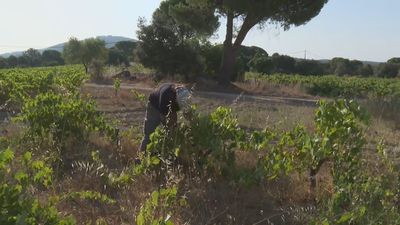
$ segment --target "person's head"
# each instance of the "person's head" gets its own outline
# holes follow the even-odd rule
[[[191,103],[191,94],[190,90],[185,87],[180,85],[175,87],[176,91],[176,96],[178,105],[181,110],[186,110],[190,107]]]

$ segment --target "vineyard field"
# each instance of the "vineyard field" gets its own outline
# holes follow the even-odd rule
[[[340,77],[332,75],[330,76],[304,76],[298,75],[276,74],[269,75],[249,72],[245,74],[245,80],[250,81],[264,81],[275,85],[292,86],[299,85],[305,89],[309,94],[330,97],[343,97],[352,98],[356,97],[373,98],[390,98],[395,99],[400,97],[400,79],[392,78],[393,79],[381,78],[344,77]]]
[[[295,105],[279,102],[241,100],[240,95],[235,100],[205,96],[194,96],[190,117],[185,118],[179,112],[179,123],[176,129],[168,131],[161,127],[156,130],[146,151],[138,152],[148,92],[139,92],[133,89],[123,89],[120,79],[110,86],[84,85],[90,79],[81,66],[58,67],[0,70],[0,111],[5,114],[0,123],[0,224],[136,224],[140,225],[225,224],[400,224],[400,183],[399,165],[400,154],[398,149],[400,134],[393,121],[371,111],[370,104],[336,96],[353,98],[362,96],[392,98],[398,95],[398,80],[349,80],[331,77],[321,77],[322,81],[311,81],[316,78],[291,77],[274,75],[266,80],[278,85],[313,84],[324,90],[323,84],[332,89],[327,95],[333,98],[318,101],[315,105]],[[361,85],[364,81],[364,88],[351,86]],[[264,79],[250,76],[247,79]]]

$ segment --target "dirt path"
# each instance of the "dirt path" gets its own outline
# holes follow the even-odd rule
[[[275,103],[289,104],[294,105],[315,106],[318,100],[309,99],[301,98],[286,97],[266,96],[261,96],[242,94],[235,94],[219,92],[215,92],[195,91],[195,95],[200,97],[204,97],[221,98],[227,100],[232,101],[236,99],[242,101],[261,101]],[[135,90],[149,92],[155,88],[143,87],[136,85],[132,85],[122,84],[120,89],[127,90]],[[114,88],[113,85],[106,85],[100,84],[88,83],[84,86],[94,88]]]

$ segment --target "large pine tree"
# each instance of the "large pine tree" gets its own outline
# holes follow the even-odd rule
[[[178,21],[194,27],[201,30],[207,30],[206,27],[199,26],[199,18],[196,18],[195,13],[196,9],[205,8],[214,10],[214,17],[222,17],[226,18],[226,32],[219,80],[221,84],[228,84],[234,77],[234,68],[237,52],[249,31],[255,26],[267,23],[275,24],[282,27],[286,30],[293,26],[299,26],[306,23],[319,14],[319,13],[328,0],[186,0],[185,3],[182,3],[174,16]]]

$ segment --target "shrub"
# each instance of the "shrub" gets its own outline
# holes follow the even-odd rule
[[[171,218],[173,212],[173,208],[179,206],[183,206],[186,204],[184,199],[178,199],[177,194],[177,187],[173,186],[175,187],[169,188],[164,188],[157,191],[153,191],[150,196],[141,207],[138,215],[136,218],[136,223],[139,225],[153,224],[156,225],[174,225]]]
[[[80,143],[81,146],[87,141],[90,133],[95,132],[101,132],[112,138],[116,138],[116,130],[107,123],[101,113],[97,111],[93,101],[85,101],[80,98],[78,94],[69,96],[48,92],[39,95],[32,99],[26,100],[21,113],[16,120],[26,123],[28,126],[27,134],[28,142],[36,143],[40,146],[46,143],[50,145],[52,149],[51,153],[56,153],[55,157],[51,157],[63,163],[69,157],[73,156],[75,152],[67,152],[67,150],[74,150],[74,144]],[[70,144],[69,149],[67,144]],[[42,141],[47,140],[47,142]]]
[[[380,64],[378,68],[378,74],[376,74],[380,77],[391,78],[393,78],[399,75],[400,67],[400,65],[399,64],[389,63],[382,63],[384,64]]]
[[[218,175],[230,176],[235,169],[235,156],[234,152],[235,148],[239,146],[244,135],[243,130],[240,129],[236,118],[232,113],[231,109],[221,107],[209,115],[202,115],[193,113],[189,124],[182,124],[179,128],[172,131],[167,131],[164,129],[157,129],[155,133],[151,135],[151,143],[148,145],[144,163],[145,168],[156,169],[161,172],[165,172],[180,165],[184,166],[186,172],[190,172],[199,175]]]
[[[47,197],[37,197],[31,194],[30,189],[36,186],[47,188],[52,184],[52,169],[48,167],[41,161],[34,161],[30,152],[25,152],[22,159],[14,159],[14,152],[10,149],[0,150],[0,223],[5,225],[10,224],[40,224],[59,225],[76,224],[72,218],[62,218],[56,208],[54,201],[52,201]]]

